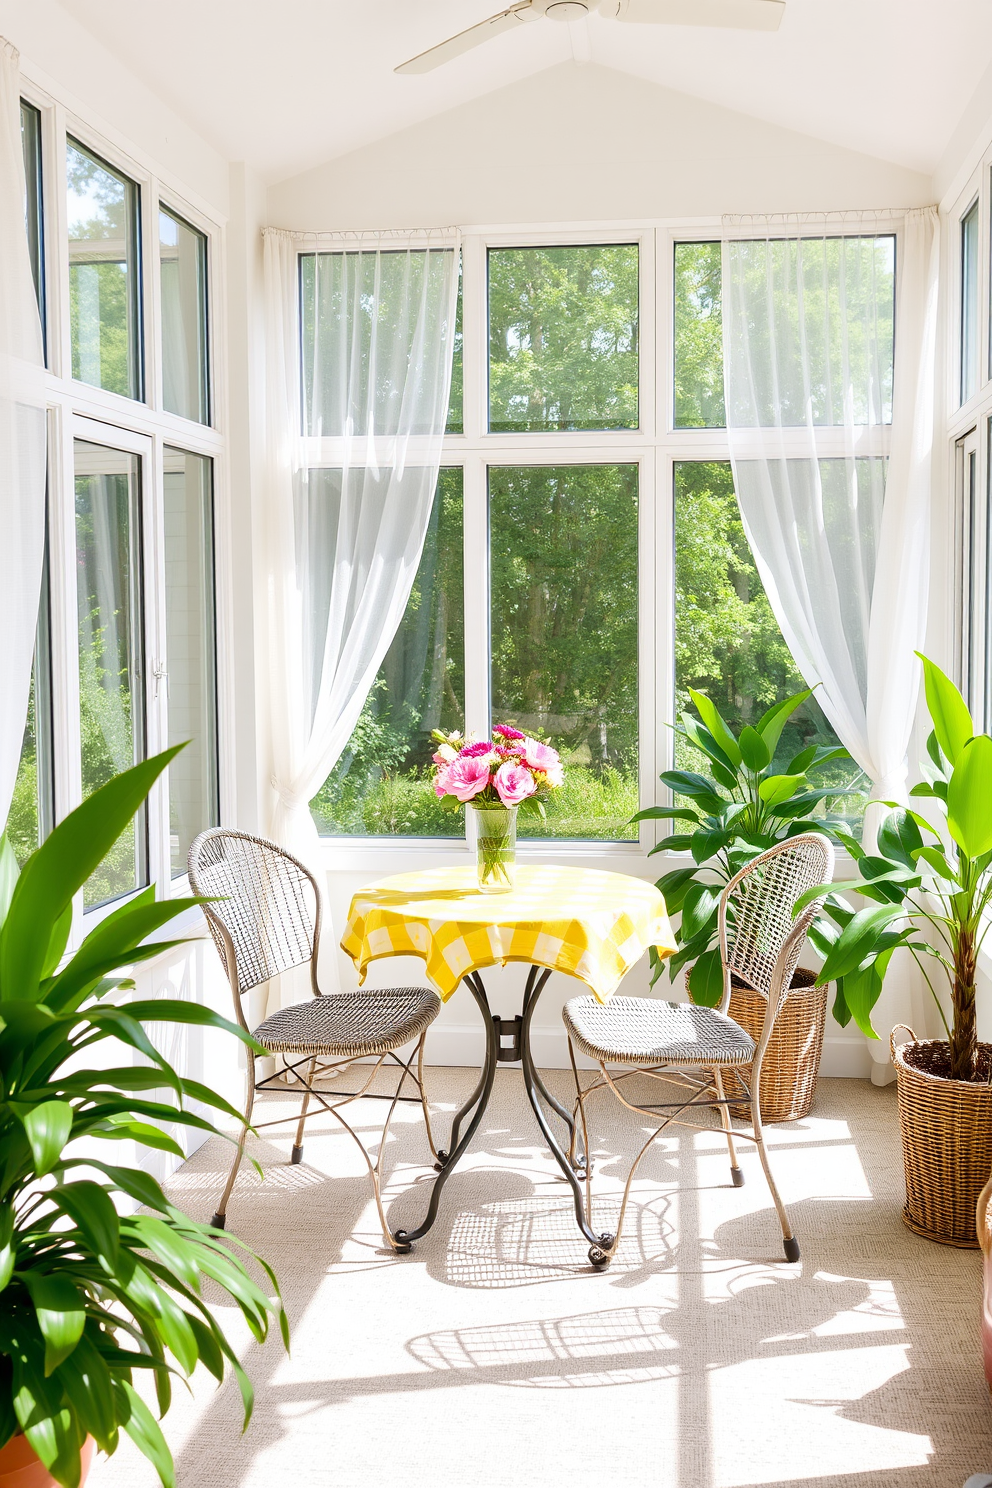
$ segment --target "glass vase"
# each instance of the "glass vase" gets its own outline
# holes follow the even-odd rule
[[[476,845],[478,886],[481,892],[494,894],[512,891],[515,881],[515,859],[517,807],[488,806],[476,808],[477,841]]]

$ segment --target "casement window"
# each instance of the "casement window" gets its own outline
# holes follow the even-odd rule
[[[61,817],[115,773],[175,742],[187,745],[80,897],[79,912],[88,920],[150,883],[166,894],[185,873],[185,855],[193,835],[221,820],[221,687],[218,672],[217,494],[225,457],[224,438],[211,427],[207,293],[215,228],[190,209],[160,201],[156,176],[77,123],[65,132],[62,109],[41,95],[22,102],[28,240],[46,332],[50,413],[48,545],[30,701],[20,767],[6,833],[21,861]],[[64,181],[64,203],[45,215],[55,181]]]
[[[979,259],[980,203],[977,199],[960,220],[960,403],[967,403],[978,389],[980,332],[979,315]]]

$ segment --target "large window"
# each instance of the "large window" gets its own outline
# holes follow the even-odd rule
[[[145,756],[145,741],[140,460],[133,454],[79,440],[75,444],[75,517],[81,765],[84,797]],[[119,897],[148,882],[147,824],[144,807],[85,886],[84,903],[89,908]]]
[[[46,549],[28,707],[18,771],[8,816],[4,831],[19,863],[38,847],[51,829],[54,822],[54,786],[49,567]]]
[[[135,400],[142,396],[140,331],[139,186],[74,140],[68,139],[66,153],[72,376],[80,381]]]
[[[163,405],[168,412],[199,423],[209,423],[207,344],[207,241],[205,236],[167,208],[159,207],[159,239],[162,339]]]
[[[185,874],[188,848],[198,832],[219,823],[219,807],[213,497],[211,460],[173,447],[164,448],[164,508],[168,743],[186,745],[169,768],[170,846],[171,873],[174,878]]]
[[[979,276],[978,268],[979,258],[980,202],[975,201],[960,222],[960,403],[966,403],[977,391],[979,362],[979,306],[978,302]]]

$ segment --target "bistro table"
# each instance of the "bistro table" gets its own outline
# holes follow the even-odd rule
[[[586,1222],[579,1172],[555,1137],[548,1111],[557,1115],[567,1128],[572,1149],[573,1115],[550,1094],[534,1064],[529,1033],[536,1005],[553,969],[582,980],[601,1002],[609,1001],[626,973],[652,945],[665,958],[676,949],[663,898],[656,886],[628,875],[580,868],[517,865],[515,888],[500,895],[479,892],[474,867],[441,868],[394,875],[373,884],[354,895],[341,947],[352,959],[363,982],[369,963],[388,956],[411,955],[424,959],[427,977],[445,1002],[464,981],[481,1010],[486,1036],[485,1060],[475,1089],[453,1119],[448,1150],[440,1152],[425,1218],[416,1229],[395,1231],[396,1248],[407,1252],[434,1224],[444,1184],[469,1145],[488,1106],[498,1062],[520,1062],[525,1088],[543,1137],[572,1190],[578,1227],[594,1247],[613,1238],[596,1235]],[[480,969],[520,961],[530,966],[519,1015],[508,1019],[492,1013]]]

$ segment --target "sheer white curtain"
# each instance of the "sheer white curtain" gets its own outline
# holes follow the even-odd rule
[[[844,745],[870,778],[875,799],[905,801],[908,751],[918,699],[919,664],[914,653],[924,644],[926,626],[939,243],[935,207],[907,212],[894,265],[885,236],[794,233],[767,225],[763,237],[729,219],[724,229],[749,235],[724,240],[724,357],[728,436],[742,521],[773,610],[798,667]],[[898,991],[893,977],[876,1026],[911,1017],[908,977]],[[885,807],[872,806],[865,817],[865,842],[871,845]],[[887,1064],[885,1043],[869,1046],[878,1066]],[[894,327],[892,270],[896,286]]]
[[[433,503],[449,399],[457,297],[459,245],[455,234],[363,235],[359,239],[293,234],[270,229],[265,232],[269,558],[268,628],[274,786],[272,833],[292,851],[314,860],[319,839],[308,807],[344,749],[404,612],[417,571]]]
[[[6,821],[17,776],[28,704],[43,560],[46,463],[45,397],[42,335],[28,249],[25,221],[25,184],[21,138],[18,52],[0,37],[0,535],[0,629],[3,635],[0,657],[0,825]]]
[[[895,266],[887,235],[773,235],[724,241],[724,352],[728,436],[743,523],[773,610],[797,665],[844,745],[872,780],[873,796],[905,799],[908,746],[916,708],[920,667],[913,653],[923,642],[926,624],[938,247],[935,208],[907,213]],[[871,841],[881,811],[871,809],[865,836]],[[893,366],[892,269],[897,291]]]

